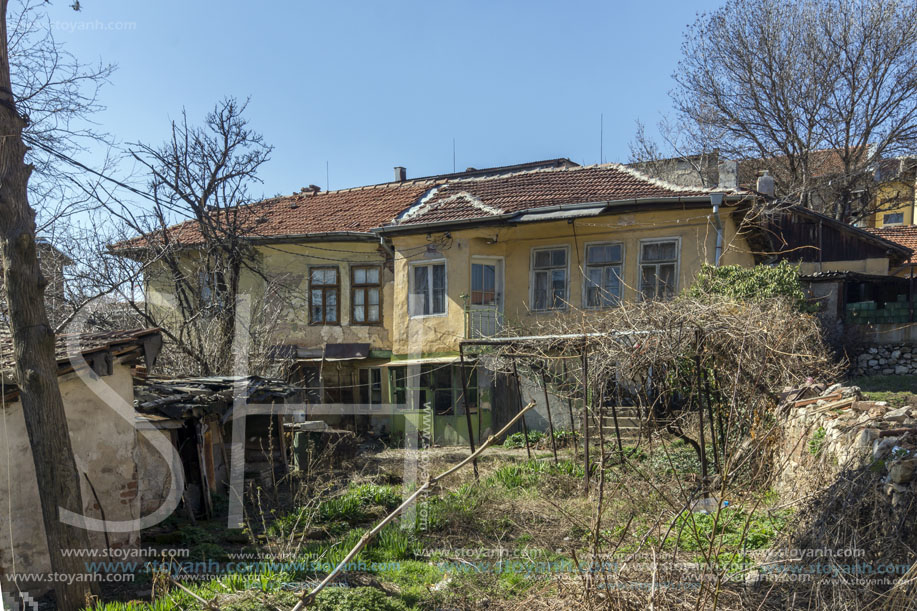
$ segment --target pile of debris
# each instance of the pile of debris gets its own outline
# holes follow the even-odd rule
[[[904,502],[907,495],[917,491],[917,406],[892,407],[883,401],[862,401],[859,387],[836,384],[829,386],[811,383],[798,388],[786,389],[782,395],[781,408],[786,415],[785,426],[785,449],[789,458],[789,472],[795,467],[811,469],[813,458],[823,466],[832,466],[830,475],[845,469],[856,469],[866,466],[883,471],[882,486],[894,505]]]

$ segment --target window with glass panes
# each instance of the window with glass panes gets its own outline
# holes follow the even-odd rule
[[[410,316],[415,316],[445,314],[446,310],[446,271],[444,263],[431,263],[429,264],[417,264],[412,267],[411,290],[409,305]]]
[[[338,324],[339,318],[338,304],[339,300],[339,287],[338,269],[334,267],[312,267],[310,271],[310,324]]]
[[[640,269],[640,291],[643,299],[667,299],[674,296],[677,286],[677,276],[679,240],[655,240],[641,242]]]
[[[537,311],[562,309],[566,307],[567,289],[567,248],[552,248],[534,249],[532,257],[532,309]]]
[[[352,268],[352,315],[351,324],[375,324],[381,321],[381,268],[377,266],[359,266]]]
[[[586,247],[586,274],[585,303],[586,307],[593,308],[611,307],[618,304],[621,296],[621,273],[623,258],[623,245],[614,243],[592,244]]]
[[[361,402],[368,405],[381,405],[383,401],[382,394],[382,370],[378,368],[359,369],[359,379]]]

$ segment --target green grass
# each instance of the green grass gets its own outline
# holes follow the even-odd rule
[[[859,387],[868,400],[888,402],[892,407],[902,407],[915,399],[911,396],[917,394],[917,375],[877,375],[851,378],[848,383]]]
[[[787,510],[771,512],[761,511],[750,514],[742,509],[727,507],[720,512],[718,520],[714,514],[683,512],[676,520],[675,531],[677,535],[673,543],[682,551],[707,551],[712,539],[715,547],[721,547],[721,552],[738,552],[746,550],[755,550],[770,547],[786,526],[793,512]]]
[[[525,447],[525,441],[526,437],[521,431],[508,436],[503,443],[503,448],[516,449]],[[530,447],[536,444],[545,437],[545,433],[538,431],[528,431],[528,440]]]
[[[574,478],[582,478],[584,474],[582,465],[568,461],[559,461],[556,465],[551,461],[537,461],[533,460],[507,465],[500,468],[488,477],[486,483],[492,485],[499,485],[509,490],[520,489],[533,489],[547,476],[564,476]]]

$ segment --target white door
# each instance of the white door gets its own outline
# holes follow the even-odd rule
[[[503,259],[497,258],[473,257],[471,267],[471,281],[467,329],[469,337],[490,337],[496,335],[502,327],[504,279],[503,278]]]

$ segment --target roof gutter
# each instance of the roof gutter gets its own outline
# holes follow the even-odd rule
[[[663,198],[635,198],[631,199],[602,201],[528,208],[503,214],[486,217],[475,217],[467,219],[436,221],[425,223],[416,223],[401,225],[389,225],[372,229],[371,231],[382,235],[404,233],[420,233],[430,229],[455,227],[457,226],[493,224],[510,221],[514,218],[525,214],[555,212],[565,210],[573,210],[592,207],[602,204],[606,206],[595,214],[597,216],[617,209],[650,204],[657,204],[673,206],[680,204],[693,204],[699,206],[708,205],[711,201],[711,196],[703,195],[701,196],[683,196]],[[720,195],[724,202],[739,203],[747,198],[749,194],[724,194],[720,193],[715,195]]]

